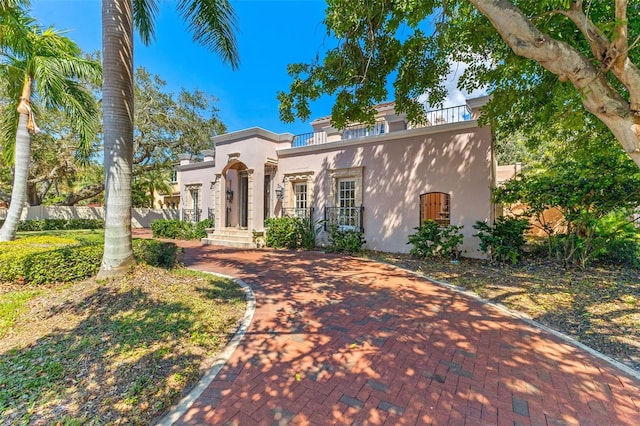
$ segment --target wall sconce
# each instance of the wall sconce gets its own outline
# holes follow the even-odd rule
[[[284,197],[284,189],[279,183],[276,188],[275,191],[277,199],[282,200]]]
[[[226,198],[228,202],[231,202],[233,198],[233,190],[229,189],[227,189],[226,192]]]

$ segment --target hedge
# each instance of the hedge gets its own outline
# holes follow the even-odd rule
[[[206,219],[197,223],[193,223],[177,220],[169,220],[159,219],[151,222],[151,227],[154,238],[162,238],[188,240],[199,239],[207,237],[206,228],[213,228],[213,221],[210,219]]]
[[[99,269],[103,254],[103,244],[90,244],[82,245],[75,240],[67,238],[41,236],[24,238],[8,243],[0,243],[0,282],[14,282],[38,284],[75,281],[96,275]],[[149,240],[133,240],[134,255],[137,261],[154,266],[173,268],[180,264],[180,251],[175,244]]]
[[[17,231],[22,232],[27,231],[67,230],[90,229],[104,229],[104,221],[99,219],[31,219],[33,220],[19,221]],[[0,227],[4,222],[4,220],[0,220]]]

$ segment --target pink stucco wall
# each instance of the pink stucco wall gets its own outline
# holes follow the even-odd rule
[[[490,188],[492,184],[492,136],[489,128],[477,128],[475,120],[462,123],[391,133],[363,139],[359,142],[345,141],[313,147],[296,148],[279,151],[278,171],[283,173],[314,171],[315,175],[314,183],[316,218],[320,218],[329,196],[331,181],[328,170],[363,166],[363,194],[365,238],[369,249],[391,252],[408,252],[412,246],[407,245],[408,237],[419,224],[419,196],[423,193],[435,191],[449,193],[451,197],[451,224],[463,226],[465,257],[480,257],[478,238],[471,236],[476,232],[471,226],[478,220],[491,220]]]

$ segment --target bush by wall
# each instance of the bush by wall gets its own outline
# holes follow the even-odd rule
[[[407,244],[412,244],[411,254],[422,258],[441,257],[453,257],[457,258],[460,252],[458,248],[464,239],[462,235],[459,231],[464,227],[451,225],[447,226],[441,226],[432,220],[425,220],[422,226],[414,228],[417,232],[415,234],[409,235]]]
[[[492,226],[484,222],[477,221],[473,228],[479,231],[476,235],[480,240],[480,248],[483,253],[490,254],[491,260],[502,262],[508,261],[514,264],[520,260],[522,253],[522,249],[526,241],[525,233],[530,227],[528,220],[502,216],[498,218]]]
[[[356,254],[361,252],[366,241],[365,241],[363,233],[359,230],[353,229],[344,229],[336,225],[331,225],[329,231],[329,235],[328,240],[329,244],[326,250],[329,252],[335,252],[352,254]]]
[[[213,221],[210,219],[206,219],[195,224],[178,220],[155,220],[150,223],[154,238],[162,238],[188,240],[199,239],[207,237],[206,229],[213,227]]]
[[[39,284],[62,282],[69,282],[94,276],[99,270],[103,254],[103,244],[83,244],[74,239],[48,236],[38,236],[25,238],[10,242],[0,243],[0,282],[13,282]],[[149,240],[133,240],[134,255],[137,261],[160,267],[172,268],[180,265],[180,252],[175,244]]]
[[[268,247],[279,248],[297,249],[301,248],[306,249],[312,249],[316,247],[317,236],[321,228],[320,221],[312,222],[309,218],[287,217],[282,217],[278,218],[269,218],[264,222],[267,229],[265,242]]]

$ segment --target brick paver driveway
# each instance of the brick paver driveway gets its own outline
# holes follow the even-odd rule
[[[596,357],[499,310],[388,265],[320,253],[234,249],[183,243],[187,247],[185,261],[189,267],[226,274],[243,279],[255,292],[258,307],[246,337],[213,382],[177,424],[318,424],[412,424],[589,425],[640,424],[640,383]]]

